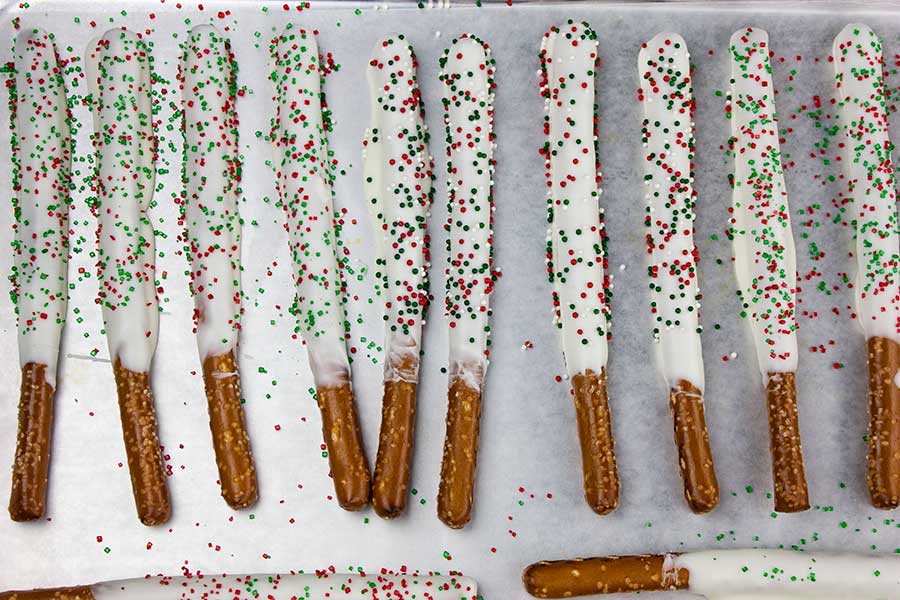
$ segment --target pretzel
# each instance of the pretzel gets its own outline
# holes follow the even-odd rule
[[[351,382],[345,340],[344,288],[338,257],[338,243],[332,198],[333,165],[328,153],[326,136],[331,124],[323,115],[322,70],[315,34],[289,25],[273,43],[274,73],[277,106],[276,133],[278,151],[281,158],[278,173],[279,189],[291,251],[297,296],[296,308],[301,334],[307,346],[309,362],[316,386],[318,403],[323,421],[323,431],[339,505],[347,510],[358,510],[368,504],[371,493],[371,480],[362,442]]]
[[[606,237],[599,203],[601,178],[596,153],[596,112],[594,80],[599,63],[597,36],[587,23],[570,21],[552,29],[544,36],[540,55],[541,67],[540,89],[545,100],[547,141],[542,151],[546,163],[548,195],[548,273],[553,286],[555,322],[560,331],[567,374],[571,380],[581,452],[584,492],[587,503],[598,514],[607,514],[618,506],[619,484],[607,390],[607,370],[609,312],[605,271],[605,251]]]
[[[14,521],[35,520],[44,514],[49,467],[54,393],[61,335],[66,318],[68,291],[68,241],[72,142],[64,81],[53,42],[42,29],[27,29],[18,36],[15,49],[16,73],[14,98],[16,175],[14,203],[16,214],[13,275],[18,325],[18,343],[21,371],[21,384],[18,411],[18,429],[13,467],[9,512]]]
[[[447,424],[437,505],[438,518],[451,528],[462,528],[470,521],[473,504],[479,428],[484,379],[489,357],[490,310],[489,297],[494,285],[492,229],[493,209],[494,138],[493,133],[494,65],[488,45],[473,35],[465,34],[452,42],[440,60],[448,163],[448,266],[446,270],[446,311],[449,321],[449,371]]]
[[[157,525],[169,520],[170,510],[166,478],[161,456],[150,376],[150,369],[158,338],[159,313],[155,279],[155,233],[147,213],[154,193],[156,141],[153,131],[149,50],[137,35],[123,28],[110,30],[89,47],[87,62],[94,118],[94,147],[98,162],[97,187],[99,298],[103,313],[118,395],[126,455],[139,519],[146,525]]]
[[[745,28],[734,33],[730,42],[732,81],[728,107],[732,128],[735,165],[733,196],[733,215],[730,228],[742,311],[751,328],[760,369],[764,375],[769,426],[776,512],[794,512],[807,510],[809,505],[800,438],[796,392],[796,373],[798,362],[796,307],[797,300],[796,258],[790,220],[790,209],[783,175],[774,89],[769,61],[769,44],[766,32],[756,28]]]
[[[868,26],[857,22],[846,26],[834,40],[833,53],[840,128],[845,138],[843,163],[848,185],[847,194],[852,200],[852,222],[855,226],[857,267],[856,306],[867,344],[869,425],[867,482],[871,501],[874,507],[888,510],[900,506],[900,275],[898,271],[900,240],[897,227],[898,221],[896,183],[890,149],[881,40]]]
[[[432,198],[433,163],[427,147],[428,134],[416,74],[417,63],[413,49],[403,35],[391,35],[377,42],[367,71],[372,110],[364,145],[364,186],[378,252],[379,280],[385,299],[385,359],[382,419],[373,482],[373,507],[382,518],[395,518],[405,510],[412,453],[422,327],[429,301],[427,271],[429,255],[426,221]]]

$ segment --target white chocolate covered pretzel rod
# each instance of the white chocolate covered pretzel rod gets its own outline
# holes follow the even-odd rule
[[[446,312],[449,319],[449,383],[447,424],[437,508],[439,518],[451,528],[462,528],[471,518],[483,386],[489,357],[490,308],[489,296],[494,286],[492,236],[493,204],[494,142],[493,131],[494,63],[487,45],[476,37],[466,34],[453,41],[441,59],[441,74],[448,163],[448,266],[446,270]]]
[[[186,248],[191,270],[191,289],[195,305],[195,321],[198,349],[202,365],[213,442],[222,496],[232,508],[245,508],[257,500],[257,480],[242,405],[237,353],[241,313],[241,225],[238,210],[238,193],[241,169],[238,146],[238,124],[235,106],[236,69],[228,40],[213,26],[201,25],[192,29],[185,44],[180,73],[184,122],[184,161],[183,176],[185,191],[181,217],[185,230]]]
[[[424,122],[424,112],[416,76],[417,65],[413,49],[403,35],[391,35],[377,42],[367,69],[371,109],[370,124],[364,144],[364,186],[378,250],[378,275],[385,300],[385,342],[384,393],[378,451],[374,470],[372,499],[375,512],[385,518],[396,518],[405,510],[413,442],[422,327],[429,302],[427,272],[429,266],[427,220],[432,196],[433,162],[427,148],[428,132]]]
[[[332,194],[333,165],[328,153],[327,139],[328,121],[323,116],[322,67],[314,33],[288,26],[274,42],[275,68],[273,75],[277,96],[276,136],[278,156],[278,183],[290,246],[296,288],[299,328],[307,347],[309,361],[317,390],[317,401],[323,418],[323,431],[338,502],[346,510],[359,510],[368,503],[370,496],[370,473],[364,453],[352,387],[345,341],[344,287],[338,260],[337,237]]]
[[[14,201],[16,219],[13,272],[18,328],[18,345],[22,380],[18,410],[18,426],[9,509],[10,517],[16,521],[39,519],[44,513],[49,467],[53,406],[61,334],[66,320],[68,285],[67,275],[72,141],[65,86],[53,42],[44,30],[30,29],[17,36],[15,51],[15,148],[18,170]]]
[[[796,384],[798,358],[796,308],[796,260],[787,193],[784,180],[767,33],[757,28],[746,28],[733,33],[729,48],[732,70],[731,89],[726,111],[731,121],[734,162],[733,211],[730,227],[742,312],[752,331],[759,367],[763,374],[766,391],[776,512],[798,512],[809,508],[800,436]]]
[[[714,600],[765,600],[819,599],[838,600],[900,600],[900,556],[885,554],[859,554],[756,549],[706,551],[678,554],[623,556],[614,556],[535,563],[524,570],[523,579],[527,593],[539,598],[559,598],[597,594],[682,590]]]
[[[118,393],[127,459],[139,518],[146,525],[162,524],[169,519],[170,511],[166,477],[161,456],[150,376],[150,370],[157,343],[159,318],[155,273],[155,233],[147,212],[154,194],[156,141],[152,113],[150,56],[147,47],[137,35],[124,28],[110,30],[88,48],[87,65],[94,118],[94,147],[98,163],[96,182],[97,191],[99,296]]]
[[[269,575],[213,575],[195,574],[189,577],[154,577],[98,583],[93,585],[67,588],[0,593],[0,600],[206,600],[218,598],[226,600],[293,600],[298,599],[323,600],[329,598],[389,598],[393,600],[475,600],[478,596],[477,583],[471,578],[459,576],[434,576],[388,572],[372,573],[334,573],[329,570],[307,574]]]
[[[892,145],[889,138],[881,40],[867,25],[855,23],[846,26],[834,40],[833,57],[841,129],[844,135],[844,170],[852,203],[852,221],[855,227],[857,268],[856,301],[858,316],[866,338],[868,353],[868,395],[869,417],[867,482],[872,503],[877,508],[892,509],[900,505],[900,227],[898,221],[896,182],[891,155]]]
[[[693,240],[696,194],[693,184],[694,132],[690,58],[685,40],[676,33],[660,33],[642,46],[639,55],[639,96],[643,106],[642,140],[645,152],[644,168],[647,238],[652,314],[655,321],[653,330],[658,363],[668,390],[674,421],[674,431],[686,501],[694,512],[703,513],[712,510],[718,502],[719,493],[706,424],[703,398],[704,375],[699,316],[698,252]]]
[[[599,514],[606,514],[618,507],[619,485],[606,383],[607,372],[609,312],[605,276],[605,244],[599,183],[601,178],[596,153],[596,132],[595,75],[599,62],[597,36],[587,23],[570,21],[552,29],[542,38],[540,91],[546,102],[545,130],[548,139],[542,151],[546,162],[548,195],[548,271],[553,287],[555,322],[559,329],[567,373],[571,379],[582,459],[584,496],[590,507]]]

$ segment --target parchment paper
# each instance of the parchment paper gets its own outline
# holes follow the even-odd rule
[[[525,598],[519,572],[534,560],[605,554],[757,546],[900,552],[900,522],[869,507],[865,490],[865,347],[860,328],[851,317],[852,294],[840,275],[855,273],[850,227],[832,222],[840,169],[834,138],[821,157],[815,145],[827,136],[808,113],[832,114],[831,40],[848,21],[865,20],[883,37],[890,87],[899,85],[900,17],[889,5],[751,4],[535,5],[402,9],[328,5],[297,11],[295,2],[203,2],[203,11],[191,2],[42,2],[4,3],[0,60],[10,61],[14,28],[39,25],[53,33],[71,72],[82,68],[86,43],[112,26],[126,25],[150,38],[162,95],[160,185],[154,210],[163,314],[153,382],[175,513],[167,526],[146,529],[136,519],[125,460],[113,379],[96,296],[94,220],[88,211],[89,118],[81,104],[72,109],[82,125],[77,142],[70,280],[73,284],[57,394],[47,520],[21,525],[0,516],[0,589],[41,587],[190,571],[242,573],[353,567],[461,571],[478,579],[485,598]],[[372,240],[363,203],[360,151],[369,111],[364,69],[375,41],[389,32],[404,32],[415,46],[437,174],[435,204],[431,214],[433,307],[425,333],[410,506],[402,519],[386,523],[370,512],[346,514],[332,498],[305,349],[292,335],[290,267],[266,135],[273,111],[268,41],[289,22],[319,31],[319,47],[341,65],[324,86],[336,122],[330,145],[345,174],[337,178],[336,204],[347,211],[343,236],[351,254],[349,280],[353,374],[368,456],[373,463],[380,419],[382,323],[369,272]],[[600,36],[600,154],[614,288],[609,387],[623,496],[618,510],[606,517],[595,516],[583,501],[572,403],[551,319],[551,295],[545,272],[545,189],[541,157],[543,104],[537,89],[538,52],[543,32],[569,17],[588,20]],[[220,500],[191,316],[192,310],[173,197],[180,190],[180,137],[172,112],[181,104],[175,81],[180,42],[192,25],[211,22],[228,32],[239,63],[241,149],[245,159],[242,202],[245,309],[240,354],[245,408],[260,481],[260,503],[236,513]],[[801,278],[799,391],[802,435],[813,510],[795,515],[772,514],[770,463],[763,391],[747,328],[739,319],[727,226],[731,161],[723,151],[730,132],[723,108],[729,75],[727,41],[734,29],[752,24],[769,30],[785,151],[792,160],[787,175]],[[721,505],[706,517],[691,514],[682,497],[666,394],[654,366],[645,264],[637,54],[641,43],[666,28],[684,35],[692,56],[696,102],[698,218],[708,424],[722,493]],[[438,58],[457,33],[472,31],[490,43],[497,63],[495,251],[502,276],[494,293],[493,350],[485,395],[474,521],[463,531],[450,531],[436,519],[435,509],[446,405],[446,326],[442,313],[446,195]],[[0,307],[0,463],[12,463],[19,379],[14,313],[5,276]],[[11,188],[7,105],[0,104],[0,191],[8,200]],[[0,273],[10,273],[13,210],[7,200],[0,210]],[[0,476],[0,500],[8,499],[10,479]],[[900,116],[893,116],[892,137],[900,141]]]

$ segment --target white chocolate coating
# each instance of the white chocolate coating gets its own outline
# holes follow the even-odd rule
[[[490,310],[489,297],[494,285],[492,241],[494,145],[493,138],[494,64],[487,46],[477,38],[467,35],[454,41],[441,60],[440,80],[443,85],[444,120],[446,127],[448,163],[448,254],[446,309],[449,321],[449,367],[451,381],[459,379],[475,390],[480,390],[488,363],[489,325]]]
[[[548,176],[548,272],[553,283],[555,322],[559,330],[568,375],[573,376],[590,370],[597,374],[607,365],[609,316],[604,271],[604,236],[599,184],[600,175],[596,157],[595,115],[595,73],[599,61],[597,36],[588,24],[570,21],[545,33],[540,54],[542,69],[541,91],[545,99],[545,129],[549,139],[544,151]]]
[[[745,28],[734,33],[730,42],[732,81],[728,107],[732,130],[734,163],[733,214],[731,226],[736,273],[744,316],[751,327],[760,369],[764,373],[796,372],[798,360],[796,309],[796,258],[780,148],[774,86],[772,81],[767,32],[756,28]]]
[[[679,380],[686,380],[702,391],[704,387],[704,377],[699,316],[700,309],[696,246],[693,241],[696,193],[693,187],[694,129],[690,58],[685,40],[676,33],[660,33],[641,47],[638,61],[640,92],[644,113],[643,127],[645,187],[647,237],[651,280],[651,308],[658,361],[664,378],[671,390]]]
[[[16,216],[13,272],[15,285],[20,365],[35,363],[46,365],[45,376],[47,383],[55,388],[61,334],[66,318],[68,291],[67,270],[68,266],[69,186],[71,174],[71,139],[64,82],[52,40],[42,29],[28,29],[17,37],[15,49],[16,71],[16,125],[18,184],[14,197]]]
[[[159,315],[155,278],[155,243],[154,230],[147,212],[154,193],[156,140],[152,119],[150,57],[144,42],[131,31],[123,28],[110,30],[95,43],[89,45],[87,66],[94,118],[94,146],[98,161],[97,184],[98,197],[99,297],[102,306],[111,360],[119,358],[126,369],[136,372],[149,372],[157,342]]]
[[[370,126],[366,133],[363,156],[364,188],[378,251],[379,277],[385,300],[386,342],[385,381],[417,382],[421,334],[428,302],[428,240],[426,227],[432,195],[433,163],[427,147],[428,136],[416,74],[416,62],[412,47],[402,35],[391,35],[376,43],[367,71],[371,107]]]
[[[326,122],[323,117],[322,71],[317,43],[313,33],[289,25],[276,40],[274,81],[276,86],[277,114],[276,120],[278,179],[282,205],[285,215],[297,295],[298,320],[301,334],[307,345],[309,361],[317,387],[340,385],[347,381],[349,369],[345,340],[344,290],[337,256],[338,244],[332,198],[332,164],[328,154]]]
[[[197,342],[201,360],[233,351],[237,345],[241,311],[241,227],[238,209],[238,194],[240,165],[234,91],[236,71],[226,38],[215,27],[201,24],[190,31],[181,64],[182,100],[184,115],[184,177],[186,194],[182,211],[182,221],[186,231],[186,247],[191,269],[191,290],[194,298]]]
[[[674,557],[669,563],[673,568],[685,568],[689,570],[689,588],[692,593],[702,594],[711,600],[748,600],[755,599],[778,600],[809,598],[836,600],[900,600],[900,556],[887,554],[858,554],[755,549],[741,550],[720,550],[689,553]]]
[[[833,49],[836,88],[841,128],[846,139],[843,166],[850,188],[848,194],[853,200],[852,216],[855,224],[857,265],[856,290],[856,304],[859,319],[867,338],[884,337],[900,343],[900,227],[898,221],[896,187],[887,120],[881,39],[865,24],[854,23],[846,26],[834,40]]]
[[[475,600],[477,596],[477,584],[472,578],[451,576],[423,576],[399,574],[345,574],[325,572],[312,574],[274,575],[237,575],[227,576],[194,575],[190,577],[158,577],[101,583],[90,587],[95,600],[196,600],[216,598],[231,600],[296,600],[307,599],[312,600],[370,598],[433,600]]]

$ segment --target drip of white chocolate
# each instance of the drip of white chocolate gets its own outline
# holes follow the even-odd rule
[[[855,23],[846,26],[834,40],[833,49],[837,96],[841,128],[845,137],[844,168],[850,188],[848,195],[852,198],[856,237],[856,255],[858,267],[856,282],[856,304],[859,319],[867,338],[882,337],[900,343],[900,230],[898,223],[896,187],[888,128],[881,41],[869,27],[863,24]]]
[[[562,347],[568,376],[590,371],[598,375],[607,365],[609,313],[605,290],[602,210],[600,206],[599,171],[596,156],[595,115],[595,76],[598,63],[598,40],[588,24],[571,21],[549,31],[542,40],[541,59],[543,74],[541,86],[546,110],[545,129],[549,139],[544,152],[548,175],[549,274],[554,286],[555,321],[560,330]]]
[[[730,41],[732,80],[728,107],[732,131],[734,164],[732,236],[736,273],[742,305],[742,313],[751,327],[760,369],[764,374],[796,371],[798,362],[796,307],[796,258],[780,147],[774,88],[769,61],[769,46],[767,32],[756,28],[745,28],[734,33]]]
[[[184,178],[186,195],[182,210],[196,311],[197,343],[201,359],[230,353],[237,346],[241,309],[240,259],[241,255],[241,226],[238,211],[238,193],[240,165],[234,91],[236,71],[226,38],[214,26],[202,25],[192,29],[185,45],[181,68],[185,144]]]
[[[275,68],[273,79],[276,86],[277,113],[275,131],[277,141],[279,190],[285,215],[297,295],[298,320],[301,334],[307,345],[310,364],[317,387],[341,386],[348,380],[349,364],[346,353],[343,287],[337,254],[338,244],[332,194],[332,166],[328,151],[326,126],[323,118],[322,69],[317,43],[313,33],[289,25],[275,41]]]
[[[54,389],[61,334],[66,318],[68,291],[67,267],[68,263],[69,184],[71,175],[71,138],[65,89],[53,42],[42,29],[30,29],[18,35],[15,48],[16,74],[16,115],[15,132],[17,141],[18,189],[14,197],[16,211],[14,271],[20,364],[34,363],[46,365],[45,380]]]
[[[492,242],[492,222],[493,208],[492,193],[494,166],[493,157],[493,61],[486,45],[474,36],[464,36],[454,41],[442,59],[440,79],[443,85],[443,99],[448,148],[448,253],[446,310],[449,319],[450,371],[451,380],[462,380],[472,389],[480,391],[487,366],[490,309],[489,297],[494,285]]]
[[[153,124],[149,51],[143,41],[131,31],[123,28],[110,30],[97,41],[89,45],[87,67],[94,119],[94,145],[98,163],[96,183],[98,195],[99,297],[103,312],[111,360],[120,359],[124,368],[134,372],[149,372],[157,341],[159,316],[155,276],[155,242],[154,229],[147,212],[154,194],[156,141]]]
[[[367,71],[371,106],[370,126],[365,135],[363,158],[364,188],[378,254],[379,277],[385,300],[386,340],[385,380],[417,382],[421,333],[428,301],[428,254],[426,225],[431,201],[432,183],[432,159],[427,149],[428,132],[424,123],[422,102],[416,78],[416,65],[412,47],[402,35],[391,35],[376,43]]]

